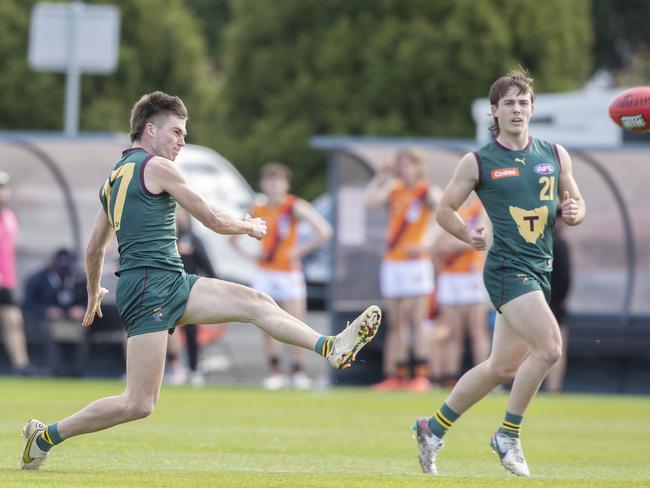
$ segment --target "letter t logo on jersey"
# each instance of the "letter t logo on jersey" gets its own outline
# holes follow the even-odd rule
[[[511,205],[509,208],[510,213],[518,228],[519,234],[523,237],[526,242],[533,244],[536,242],[539,237],[543,235],[548,219],[548,207],[546,206],[538,207],[532,210],[522,209]]]

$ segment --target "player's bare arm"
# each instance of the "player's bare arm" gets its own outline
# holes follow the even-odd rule
[[[108,290],[100,286],[100,279],[102,271],[106,246],[113,234],[113,229],[109,222],[104,209],[100,207],[86,250],[86,264],[87,284],[88,302],[86,311],[81,324],[86,327],[91,326],[96,315],[102,318],[101,301],[108,292]]]
[[[298,199],[295,203],[293,207],[294,216],[300,221],[306,221],[315,231],[314,236],[307,242],[296,249],[293,257],[299,259],[307,255],[319,247],[331,238],[333,231],[330,225],[318,212],[310,203],[302,199]]]
[[[558,191],[562,213],[562,217],[565,223],[572,226],[580,224],[583,220],[586,214],[586,206],[572,173],[572,160],[565,148],[558,144],[557,147],[561,165],[561,169],[560,173]]]
[[[387,163],[379,169],[366,188],[365,195],[365,200],[366,206],[371,208],[378,207],[386,203],[391,190],[394,185],[394,168],[392,163]]]
[[[457,211],[477,185],[478,181],[478,169],[475,157],[472,153],[467,153],[459,162],[449,184],[443,193],[436,216],[438,224],[448,232],[478,250],[484,250],[487,246],[487,236],[484,227],[469,229],[465,224]]]
[[[266,224],[261,218],[253,218],[247,215],[243,218],[235,218],[224,212],[207,204],[200,194],[190,186],[181,172],[169,160],[159,157],[154,157],[148,163],[144,172],[144,181],[148,191],[154,194],[165,192],[169,193],[178,203],[205,226],[217,233],[226,235],[239,234],[245,234],[260,240],[266,233]]]
[[[430,209],[435,212],[438,208],[442,195],[442,190],[439,186],[435,185],[431,185],[427,194],[426,198],[426,202]]]

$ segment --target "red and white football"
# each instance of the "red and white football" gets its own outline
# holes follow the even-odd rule
[[[616,124],[626,130],[638,132],[650,131],[650,86],[629,88],[616,96],[609,106],[609,115]]]

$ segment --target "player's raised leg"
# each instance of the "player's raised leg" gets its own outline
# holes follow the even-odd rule
[[[303,322],[284,311],[267,295],[242,285],[209,278],[200,278],[192,288],[185,311],[177,324],[198,323],[247,322],[252,323],[279,341],[314,351],[327,358],[332,366],[339,368],[348,367],[356,358],[358,351],[374,337],[381,322],[381,312],[379,307],[371,306],[337,336],[322,336]]]
[[[37,469],[44,463],[50,449],[64,440],[82,434],[103,430],[116,425],[145,417],[151,414],[158,400],[163,375],[168,331],[160,331],[130,337],[127,342],[127,383],[125,391],[119,395],[98,399],[76,413],[58,422],[46,426],[36,420],[29,421],[23,429],[25,440],[25,447],[23,451],[22,464],[23,469]]]

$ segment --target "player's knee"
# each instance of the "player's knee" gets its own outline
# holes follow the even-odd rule
[[[268,307],[271,306],[277,305],[275,301],[267,294],[256,290],[252,290],[252,295],[251,306],[253,313],[257,316],[265,316],[268,312]]]
[[[561,358],[562,352],[562,347],[561,343],[557,343],[559,344],[554,344],[550,345],[542,351],[540,352],[540,356],[542,360],[550,366],[554,364]]]
[[[261,292],[257,292],[256,299],[257,300],[261,303],[266,304],[264,305],[275,304],[277,303],[271,298],[271,296],[265,293]]]
[[[127,416],[130,420],[134,420],[141,419],[147,417],[152,414],[155,407],[155,402],[151,400],[143,400],[135,402],[130,402],[127,407]]]
[[[515,365],[503,363],[494,363],[490,365],[490,370],[495,378],[500,382],[498,383],[503,383],[512,380],[515,376],[519,365]]]
[[[135,413],[135,418],[137,419],[141,419],[149,416],[153,413],[154,407],[154,403],[152,402],[147,402],[140,404],[134,413]]]

